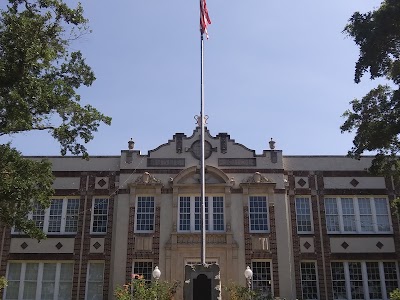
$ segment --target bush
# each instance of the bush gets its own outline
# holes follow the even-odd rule
[[[229,285],[224,287],[224,290],[228,293],[229,297],[229,300],[270,300],[274,299],[272,295],[271,294],[267,294],[267,295],[261,291],[253,290],[235,283],[231,282]]]
[[[164,281],[160,281],[148,283],[147,284],[142,275],[132,274],[131,282],[115,289],[114,294],[117,300],[155,300],[153,299],[162,300],[172,300],[180,284],[178,281],[171,283]]]
[[[0,291],[6,287],[7,287],[8,282],[7,281],[5,277],[0,277]]]
[[[400,300],[400,290],[398,289],[396,289],[390,293],[390,299],[393,300]]]

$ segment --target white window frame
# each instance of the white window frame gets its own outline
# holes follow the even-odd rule
[[[142,275],[145,281],[149,283],[151,282],[153,278],[152,273],[154,269],[155,266],[153,261],[151,260],[146,260],[140,259],[142,260],[134,260],[132,264],[132,274]],[[139,272],[135,272],[135,264],[137,264],[138,263],[146,263],[151,264],[150,273],[146,274],[142,274]]]
[[[248,198],[248,212],[249,228],[249,232],[252,233],[269,233],[270,231],[270,222],[269,209],[269,205],[268,196],[266,195],[250,195]],[[251,225],[252,217],[251,208],[252,208],[250,204],[251,202],[251,198],[265,198],[266,211],[265,213],[267,220],[266,224],[267,228],[268,229],[252,229],[252,223]],[[262,214],[264,213],[258,212],[256,213],[258,214]]]
[[[210,195],[206,195],[207,208],[208,212],[206,210],[206,218],[208,221],[208,227],[207,232],[225,232],[226,228],[226,216],[225,199],[224,195],[216,194],[212,194]],[[201,198],[197,195],[178,195],[178,225],[177,232],[201,232],[201,228],[198,230],[195,229],[195,218],[196,214],[195,209],[195,203],[196,197]],[[181,207],[181,197],[190,198],[190,226],[189,230],[181,230],[180,227],[181,215],[180,211]],[[214,224],[214,210],[213,201],[214,197],[218,197],[222,198],[223,204],[223,230],[216,230],[214,229],[217,224]],[[200,206],[200,219],[201,217],[201,204]]]
[[[11,261],[11,260],[7,262],[6,278],[9,278],[9,267],[10,263],[17,264],[21,265],[19,284],[18,299],[23,299],[23,295],[25,282],[26,268],[27,263],[31,263],[38,264],[38,269],[36,281],[36,292],[35,299],[40,300],[42,291],[43,279],[44,264],[56,264],[56,271],[54,283],[54,295],[53,299],[56,300],[58,299],[60,285],[61,279],[60,281],[61,265],[64,264],[68,264],[72,265],[71,281],[71,298],[72,296],[72,291],[73,285],[72,287],[74,273],[73,272],[73,262],[69,261]],[[6,298],[7,292],[7,287],[4,288],[3,295],[3,299],[8,299]]]
[[[134,232],[139,233],[150,233],[154,232],[155,228],[155,219],[156,203],[155,198],[154,196],[142,195],[138,195],[136,198],[135,209],[135,213],[134,228]],[[153,202],[153,212],[151,213],[145,212],[141,212],[142,215],[148,215],[152,214],[153,221],[151,225],[153,229],[149,230],[141,230],[137,228],[138,225],[137,218],[139,211],[138,202],[139,204],[139,198],[151,198],[153,199],[149,200]]]
[[[97,197],[93,197],[92,201],[91,216],[90,230],[90,234],[95,235],[104,235],[106,234],[108,229],[109,209],[110,201],[108,197],[109,196],[95,196]],[[106,224],[105,231],[98,232],[94,232],[93,229],[94,218],[95,216],[94,211],[96,203],[96,200],[98,200],[102,201],[107,200],[107,205]],[[101,214],[101,216],[104,216],[104,214]]]
[[[396,267],[397,277],[397,282],[399,285],[399,276],[398,265],[396,261],[333,261],[330,263],[339,263],[343,265],[344,271],[345,283],[346,299],[352,299],[351,294],[351,284],[349,267],[349,263],[357,263],[361,264],[362,283],[364,298],[364,300],[390,300],[387,296],[386,283],[386,279],[384,269],[384,263],[394,263]],[[382,298],[378,299],[370,299],[369,294],[368,276],[366,264],[368,262],[377,262],[379,267],[380,282]],[[332,294],[333,292],[333,285],[332,287]]]
[[[295,196],[295,204],[294,202],[295,207],[296,219],[296,223],[297,233],[300,234],[310,234],[314,233],[313,215],[312,208],[312,202],[310,197],[308,196]],[[309,209],[309,213],[308,218],[309,216],[311,226],[310,230],[299,230],[299,224],[297,206],[297,200],[301,200],[299,199],[304,200],[304,199],[308,200]],[[301,214],[304,215],[306,214]]]
[[[103,299],[104,291],[104,283],[105,266],[105,262],[103,261],[98,261],[90,260],[92,261],[88,261],[86,278],[85,295],[85,300],[91,300],[87,298],[88,296],[88,290],[90,282],[89,283],[90,268],[92,264],[101,264],[103,265],[102,286],[102,290],[101,299]],[[99,281],[93,281],[92,283],[101,282]],[[98,300],[100,300],[99,298]]]
[[[269,281],[267,278],[265,281],[266,285],[269,286],[270,291],[269,292],[271,296],[274,295],[273,273],[273,269],[272,260],[257,259],[253,259],[251,262],[251,268],[253,272],[252,280],[252,284],[251,286],[253,290],[256,290],[254,282],[257,274],[256,273],[256,268],[254,267],[254,263],[269,263],[269,271],[270,277]],[[257,280],[255,281],[260,281],[261,283],[261,280]]]
[[[301,261],[300,264],[300,275],[301,285],[302,295],[302,299],[307,300],[316,300],[320,299],[319,288],[318,272],[317,263],[316,261]],[[303,272],[302,265],[303,263],[312,264],[314,265],[315,276],[315,280],[309,279],[310,280],[306,280],[306,282],[310,282],[314,281],[316,284],[316,292],[317,298],[304,298],[303,287],[304,289]]]
[[[72,232],[68,231],[68,232],[65,231],[66,227],[67,213],[68,201],[70,200],[79,201],[78,211],[75,218],[79,219],[80,199],[79,197],[53,197],[50,201],[57,200],[62,200],[62,212],[61,217],[60,232],[49,232],[49,228],[50,214],[51,206],[44,210],[43,219],[43,223],[41,227],[44,233],[48,235],[74,235],[77,233],[78,227],[76,227],[76,231]],[[14,226],[12,229],[12,234],[25,234],[21,231],[18,231]],[[35,213],[31,211],[28,215],[28,220],[32,220]]]
[[[327,200],[335,200],[337,209],[338,224],[339,230],[329,230],[327,222],[326,225],[328,234],[392,234],[393,232],[392,222],[391,218],[390,205],[387,197],[383,196],[344,196],[324,196],[324,206]],[[369,199],[372,215],[373,231],[363,231],[361,225],[359,203],[358,199]],[[352,199],[353,203],[354,211],[355,226],[355,230],[350,231],[346,231],[344,222],[342,204],[342,199]],[[379,231],[377,221],[377,215],[375,205],[375,199],[383,199],[386,201],[386,205],[389,229],[388,231]],[[326,205],[325,208],[326,211]]]

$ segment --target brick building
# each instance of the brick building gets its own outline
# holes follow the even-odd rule
[[[389,204],[397,193],[391,178],[375,177],[366,171],[373,159],[367,156],[359,161],[341,156],[285,156],[273,147],[258,154],[233,140],[225,132],[212,137],[206,130],[206,176],[207,262],[219,264],[222,286],[231,281],[245,285],[243,273],[247,265],[253,270],[253,287],[290,299],[388,299],[388,293],[399,286],[399,272],[398,265],[400,249],[399,223]],[[91,157],[88,162],[76,157],[48,157],[53,164],[55,196],[49,209],[43,210],[39,208],[29,216],[48,234],[48,238],[39,243],[12,229],[1,227],[0,232],[0,275],[7,276],[9,284],[2,299],[112,299],[113,288],[130,280],[130,273],[140,273],[150,280],[153,267],[160,266],[162,280],[180,280],[184,285],[185,265],[198,263],[200,259],[200,224],[199,127],[189,136],[179,133],[166,143],[144,155],[136,150],[122,150],[120,155]],[[180,288],[176,299],[182,298],[183,292]]]

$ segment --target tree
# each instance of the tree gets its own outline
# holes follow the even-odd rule
[[[369,71],[370,79],[382,78],[388,81],[388,85],[378,85],[360,100],[356,99],[351,102],[351,109],[346,111],[343,116],[347,119],[341,127],[342,132],[355,132],[352,149],[348,152],[350,157],[358,158],[366,151],[373,151],[377,153],[370,169],[373,173],[393,175],[399,178],[400,164],[398,156],[400,149],[400,141],[399,137],[400,131],[400,0],[384,0],[378,9],[364,14],[357,12],[353,14],[343,32],[352,37],[361,50],[355,66],[355,82],[359,83],[363,75]]]
[[[71,8],[61,0],[8,0],[8,6],[0,12],[0,137],[29,131],[46,130],[60,143],[62,156],[68,153],[88,158],[87,150],[84,144],[93,139],[93,134],[102,123],[109,125],[112,120],[90,105],[81,106],[78,91],[80,86],[90,86],[95,79],[94,73],[86,63],[81,52],[70,50],[71,42],[88,32],[87,21],[83,16],[83,8],[79,5],[75,8]],[[27,160],[9,144],[2,144],[0,148],[0,222],[9,226],[15,226],[31,236],[39,239],[44,237],[43,233],[33,227],[34,223],[26,218],[27,214],[37,207],[49,207],[49,199],[53,192],[51,185],[53,180],[50,162]]]

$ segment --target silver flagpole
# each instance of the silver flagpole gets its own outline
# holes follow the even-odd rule
[[[203,79],[204,71],[203,73],[204,63],[204,44],[203,33],[201,30],[201,109],[200,113],[201,131],[201,232],[202,236],[201,249],[201,264],[205,266],[206,260],[206,224],[205,219],[206,221],[205,208],[205,150],[204,152],[205,146],[205,136],[204,101],[204,86],[203,82],[204,78]]]

